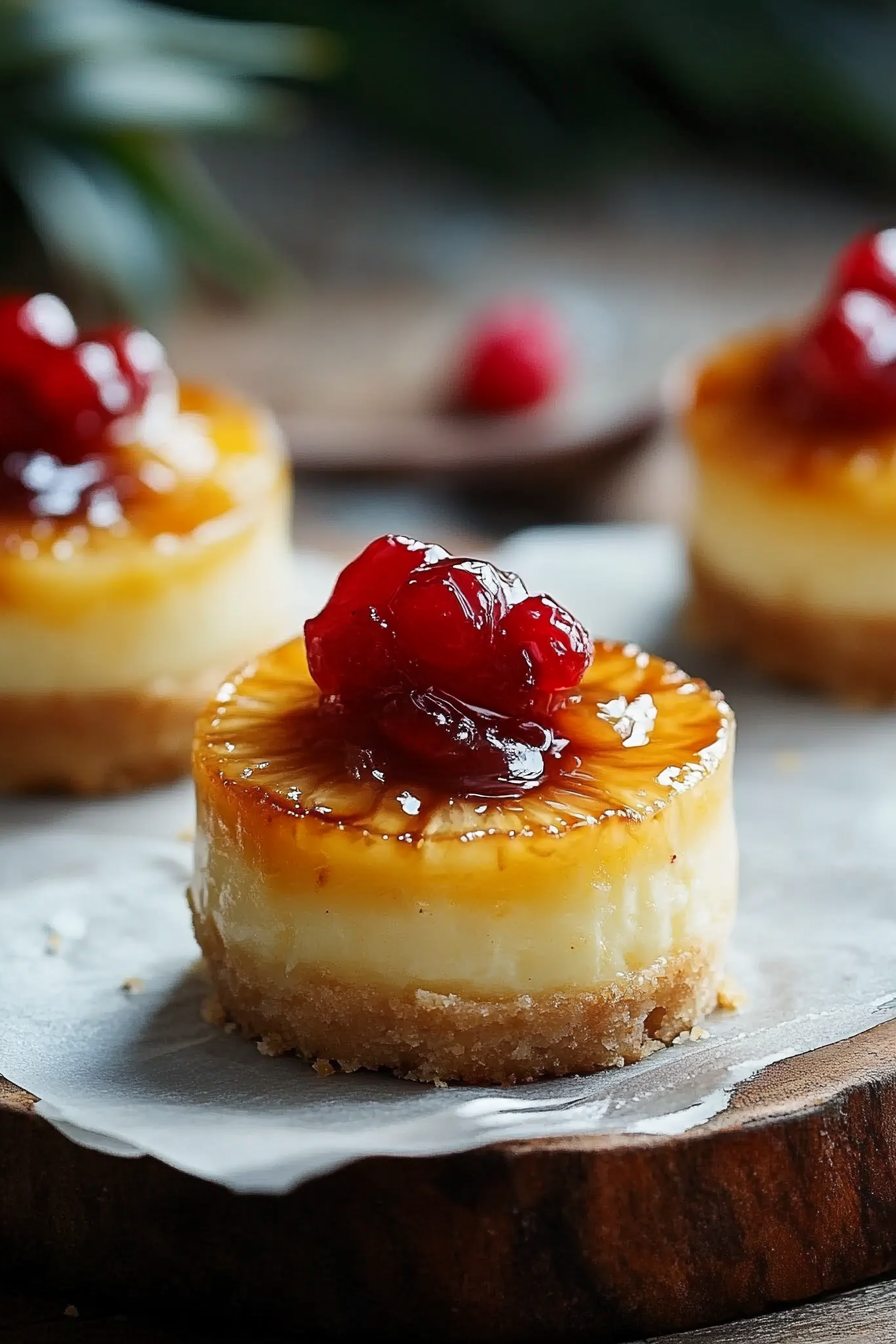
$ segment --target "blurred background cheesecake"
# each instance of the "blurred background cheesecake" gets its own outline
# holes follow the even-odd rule
[[[87,794],[125,790],[174,778],[188,768],[195,716],[221,677],[238,662],[290,632],[290,483],[279,432],[269,413],[222,387],[180,382],[166,362],[163,346],[147,331],[120,324],[83,332],[58,296],[43,293],[0,300],[0,790],[66,789]]]

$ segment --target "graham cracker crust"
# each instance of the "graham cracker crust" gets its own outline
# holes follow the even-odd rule
[[[701,948],[659,960],[645,970],[618,975],[610,984],[588,991],[558,992],[488,1000],[416,989],[389,990],[312,975],[283,991],[271,988],[234,966],[222,949],[217,931],[199,921],[194,912],[194,926],[215,992],[203,1011],[207,1021],[236,1024],[246,1037],[258,1039],[261,1052],[274,1056],[294,1051],[322,1072],[390,1069],[399,1076],[422,1082],[458,1082],[474,1084],[515,1084],[621,1066],[642,1059],[692,1027],[716,1005],[722,967]]]
[[[83,795],[120,793],[172,780],[188,772],[195,718],[215,688],[218,676],[209,674],[189,683],[161,688],[70,694],[0,695],[0,792],[60,791]]]
[[[751,597],[719,580],[703,562],[691,553],[692,595],[686,619],[689,631],[702,642],[735,651],[759,669],[801,685],[813,687],[847,703],[864,707],[896,705],[896,620],[819,615],[793,605],[774,605]]]

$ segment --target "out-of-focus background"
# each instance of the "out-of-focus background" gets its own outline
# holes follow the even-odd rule
[[[683,517],[687,508],[687,462],[668,412],[677,371],[721,335],[754,324],[798,319],[818,300],[833,253],[858,229],[888,220],[896,187],[896,4],[883,0],[382,0],[198,0],[189,7],[122,0],[0,0],[0,263],[3,287],[53,286],[86,318],[119,314],[142,319],[165,338],[178,372],[234,384],[271,403],[286,429],[297,466],[299,535],[343,551],[385,529],[411,531],[473,550],[530,523]],[[533,296],[553,309],[573,348],[571,381],[555,401],[523,417],[463,417],[449,410],[445,394],[471,317],[494,299]]]

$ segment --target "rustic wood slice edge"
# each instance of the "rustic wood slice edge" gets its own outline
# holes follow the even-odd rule
[[[31,1111],[32,1100],[8,1084],[0,1092],[0,1252],[3,1278],[17,1285],[113,1301],[140,1311],[166,1309],[284,1329],[303,1337],[516,1341],[629,1340],[743,1317],[857,1284],[896,1269],[896,1021],[841,1043],[773,1065],[739,1090],[728,1112],[696,1130],[674,1138],[607,1136],[506,1144],[443,1158],[365,1160],[280,1197],[238,1196],[147,1159],[120,1160],[73,1146]]]

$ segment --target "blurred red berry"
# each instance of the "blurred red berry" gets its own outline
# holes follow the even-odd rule
[[[499,414],[525,410],[540,404],[557,392],[566,378],[569,363],[567,346],[560,323],[552,311],[541,304],[520,301],[501,304],[481,314],[469,334],[461,358],[456,390],[456,402],[462,409],[487,414]]]
[[[150,334],[119,325],[79,338],[72,315],[60,299],[47,293],[30,296],[12,296],[0,302],[0,445],[6,451],[41,449],[63,459],[77,458],[87,449],[97,449],[113,421],[142,409],[157,373],[164,367],[164,351]]]
[[[834,273],[834,292],[839,295],[851,291],[867,291],[896,302],[896,229],[892,228],[861,235],[845,248],[838,259]]]
[[[791,354],[792,372],[823,406],[861,416],[896,418],[896,303],[867,290],[850,290],[836,298],[825,308],[815,323],[796,345]]]
[[[76,343],[77,331],[73,317],[64,303],[54,295],[40,294],[34,296],[12,295],[0,300],[0,369],[4,374],[25,377],[38,361],[55,351],[69,349]]]
[[[139,410],[149,394],[157,377],[167,366],[165,351],[160,342],[147,331],[123,325],[115,325],[95,333],[92,339],[105,343],[114,352],[120,373],[127,383],[130,395],[129,413]]]

